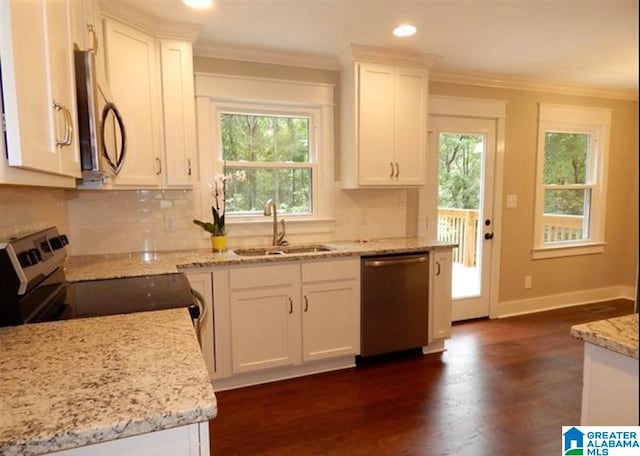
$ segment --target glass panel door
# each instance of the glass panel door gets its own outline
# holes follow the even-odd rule
[[[454,321],[489,316],[490,259],[491,255],[493,183],[493,163],[495,143],[495,120],[432,116],[430,125],[438,141],[432,141],[432,147],[436,147],[439,160],[438,214],[437,236],[439,240],[459,244],[453,251],[452,292]]]

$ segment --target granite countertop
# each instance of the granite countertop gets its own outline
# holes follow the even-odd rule
[[[629,315],[577,325],[571,326],[571,335],[576,338],[626,356],[633,358],[638,359],[638,313]]]
[[[240,256],[233,252],[233,247],[224,252],[214,253],[210,250],[194,250],[151,252],[143,252],[123,254],[72,256],[65,262],[65,277],[70,282],[179,272],[180,269],[265,263],[371,255],[417,252],[455,247],[456,244],[434,241],[427,241],[416,238],[398,238],[363,242],[334,242],[321,244],[331,248],[330,252],[300,253],[284,255]]]
[[[30,456],[67,449],[209,420],[217,414],[216,400],[187,309],[174,309],[0,328],[0,454],[6,456]]]

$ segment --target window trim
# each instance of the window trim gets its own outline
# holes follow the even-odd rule
[[[335,230],[334,205],[334,85],[330,84],[219,74],[195,73],[196,103],[198,127],[198,142],[200,162],[201,215],[210,218],[209,208],[211,201],[207,185],[222,168],[221,151],[221,138],[218,132],[218,110],[222,107],[233,111],[240,107],[254,107],[274,114],[313,113],[313,130],[315,138],[315,162],[312,193],[314,213],[310,215],[282,215],[287,222],[287,232],[291,234],[330,232]],[[261,235],[264,228],[272,222],[265,217],[251,216],[233,216],[227,222],[234,237]]]
[[[533,259],[539,259],[599,253],[604,252],[606,201],[607,175],[609,148],[609,134],[611,113],[609,109],[544,104],[539,103],[537,154],[536,182],[534,213],[534,235],[532,255]],[[556,186],[543,184],[545,133],[550,132],[584,133],[591,135],[588,171],[584,184],[569,185],[569,187],[591,188],[591,200],[589,210],[589,239],[544,243],[544,192],[547,187],[565,187],[564,185]]]

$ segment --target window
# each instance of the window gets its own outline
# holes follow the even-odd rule
[[[244,179],[229,179],[226,183],[226,222],[234,236],[254,236],[269,232],[270,219],[264,216],[264,205],[271,198],[276,204],[278,216],[287,220],[286,232],[292,234],[331,232],[335,230],[333,207],[334,185],[334,86],[330,84],[217,74],[197,74],[196,79],[196,98],[202,203],[201,212],[204,218],[210,217],[211,195],[208,188],[218,174],[244,175]]]
[[[606,110],[554,105],[540,105],[539,119],[538,152],[534,258],[541,258],[602,252],[604,247],[604,209],[606,186],[606,161],[608,150],[608,135],[610,120],[610,111]]]
[[[278,213],[284,215],[310,215],[314,214],[313,201],[313,180],[315,163],[314,142],[310,133],[314,130],[313,114],[292,113],[288,114],[279,114],[231,111],[219,111],[219,116],[224,174],[228,175],[240,172],[246,177],[242,181],[230,179],[227,189],[227,216],[262,215],[265,202],[272,198],[277,206]]]

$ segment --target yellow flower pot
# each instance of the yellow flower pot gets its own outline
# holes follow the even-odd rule
[[[212,250],[215,252],[222,252],[227,250],[227,237],[226,235],[224,236],[211,236],[211,240]]]

